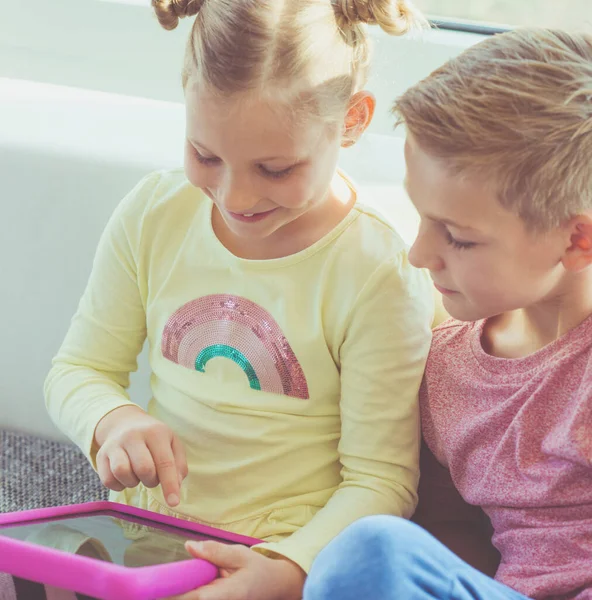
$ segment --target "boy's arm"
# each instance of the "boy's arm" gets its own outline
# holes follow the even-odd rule
[[[482,508],[466,503],[455,487],[448,470],[440,464],[424,442],[420,454],[420,467],[419,502],[412,520],[425,529],[467,563],[489,576],[494,577],[501,557],[491,542],[491,525]]]

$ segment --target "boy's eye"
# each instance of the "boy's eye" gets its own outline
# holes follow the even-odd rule
[[[475,247],[477,244],[474,242],[466,242],[458,240],[453,237],[449,231],[446,231],[446,237],[448,244],[457,249],[469,249]]]
[[[193,152],[198,162],[203,165],[207,166],[211,166],[220,162],[220,159],[217,157],[206,157],[199,153],[197,149],[193,148]]]
[[[267,168],[263,165],[259,165],[260,170],[264,176],[276,179],[280,179],[288,176],[294,170],[295,166],[291,166],[287,168],[277,171],[271,170]]]

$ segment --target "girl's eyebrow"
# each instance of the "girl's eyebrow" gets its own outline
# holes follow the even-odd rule
[[[188,137],[189,138],[187,138],[190,143],[195,146],[198,146],[205,151],[210,153],[213,154],[208,150],[206,146],[203,145],[203,144],[196,140]]]
[[[295,162],[301,162],[305,161],[295,156],[274,156],[272,157],[264,157],[258,158],[253,160],[253,162],[266,162],[276,160],[283,160]],[[216,154],[207,149],[208,148],[198,141],[192,138],[188,138],[189,142],[195,146],[197,146],[202,149],[206,152],[210,154]]]

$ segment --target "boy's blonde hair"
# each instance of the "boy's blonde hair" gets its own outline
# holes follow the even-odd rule
[[[366,84],[369,62],[369,43],[362,23],[378,24],[389,34],[402,34],[424,21],[407,0],[151,0],[157,16],[164,29],[175,29],[181,17],[197,15],[188,44],[183,72],[183,87],[191,77],[223,97],[236,92],[256,92],[293,103],[298,100],[324,117],[338,119],[340,109],[345,110],[352,95]]]
[[[453,173],[479,177],[490,183],[504,206],[519,215],[530,228],[544,231],[560,225],[572,217],[592,209],[592,35],[574,35],[559,31],[539,29],[519,29],[492,37],[470,48],[403,94],[395,103],[394,112],[420,147],[431,156],[442,161]]]

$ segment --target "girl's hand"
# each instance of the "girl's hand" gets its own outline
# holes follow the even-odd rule
[[[171,429],[136,406],[123,406],[106,415],[99,423],[95,431],[95,441],[99,448],[96,459],[98,473],[103,484],[114,491],[121,491],[126,488],[133,488],[141,482],[147,487],[153,488],[161,484],[164,497],[170,506],[176,506],[179,502],[181,484],[188,472],[184,448]]]
[[[212,541],[202,543],[188,542],[185,547],[194,557],[209,561],[220,569],[220,577],[210,584],[188,593],[168,599],[171,600],[301,600],[306,574],[299,566],[287,559],[272,559],[262,555],[244,546],[236,545],[228,545]]]

